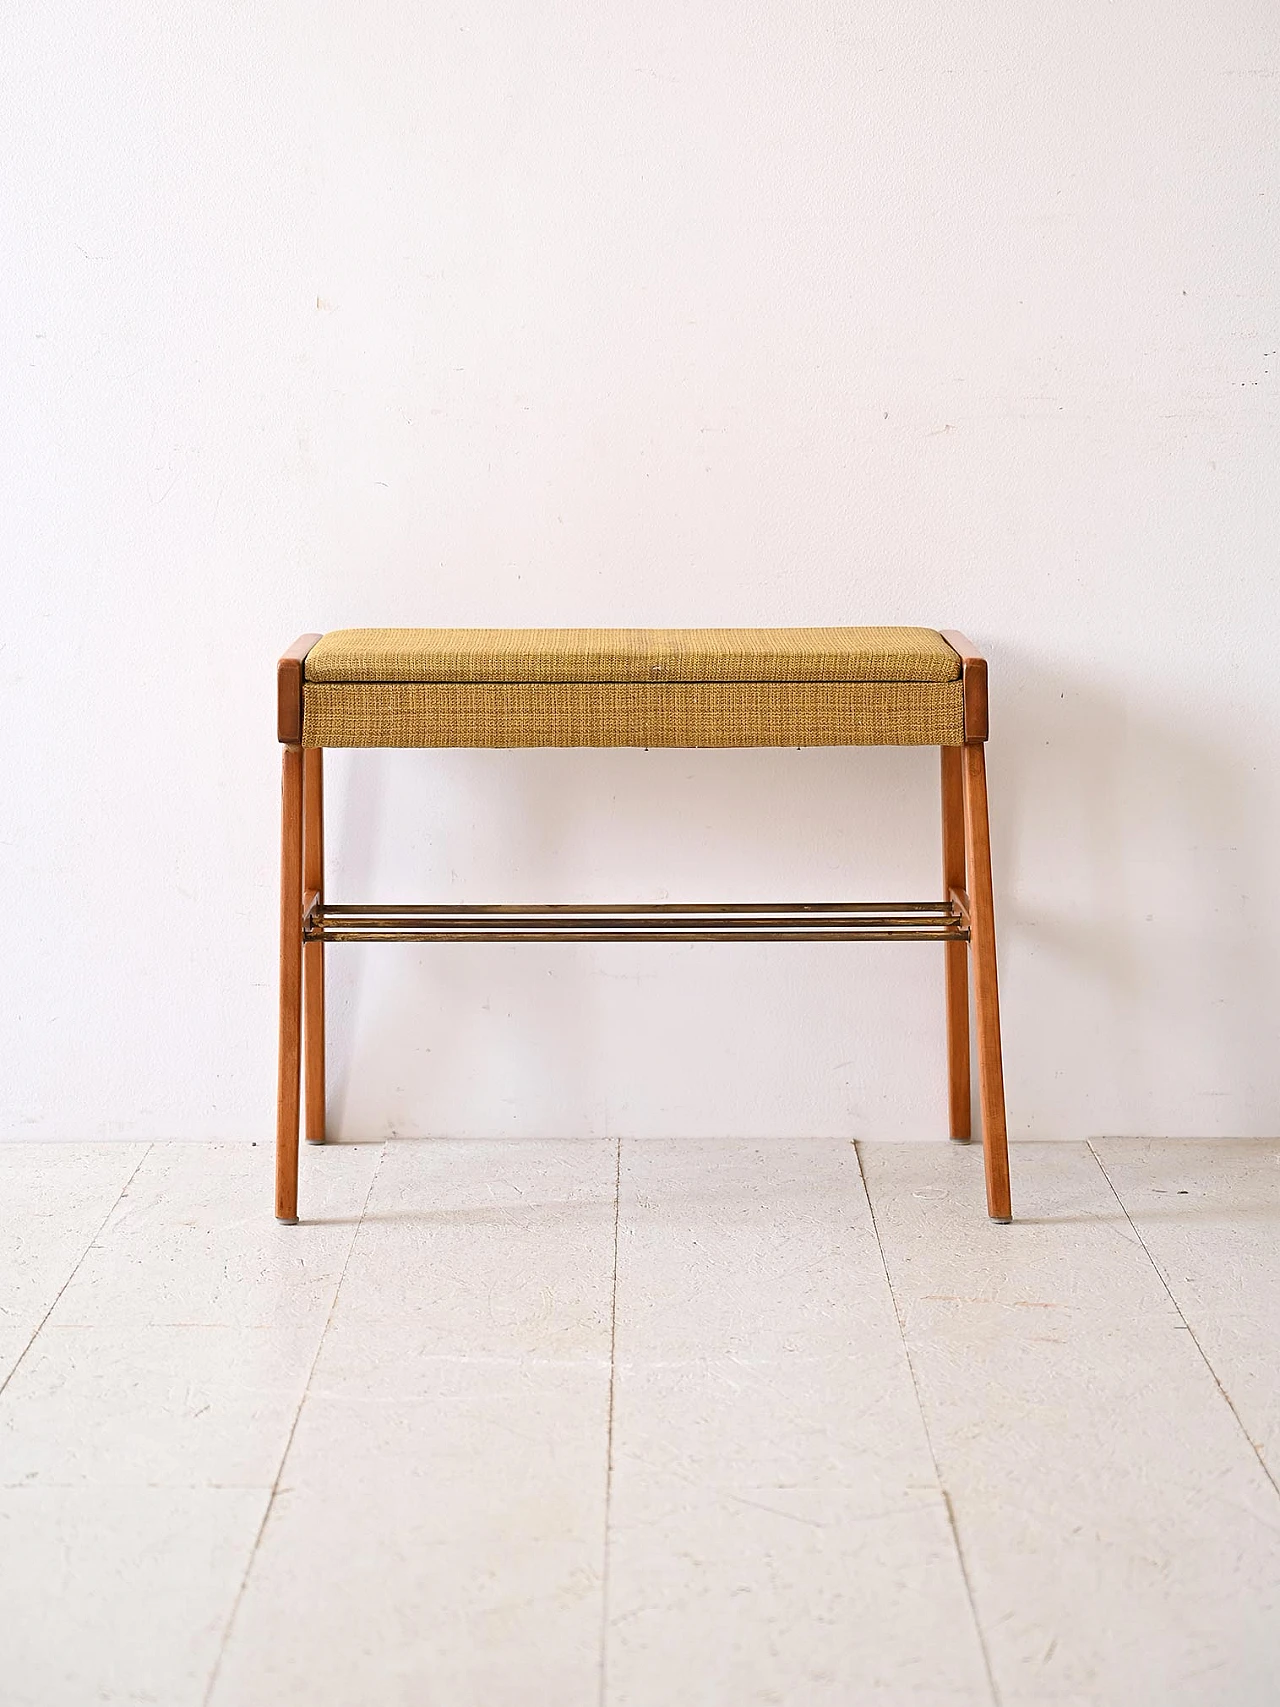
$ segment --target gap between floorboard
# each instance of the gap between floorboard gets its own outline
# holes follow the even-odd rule
[[[368,1184],[331,1300],[324,1327],[319,1335],[303,1389],[298,1401],[269,1495],[249,1553],[244,1572],[218,1647],[218,1653],[203,1696],[203,1707],[208,1707],[216,1687],[223,1660],[282,1481],[289,1454],[326,1337],[329,1332],[350,1261],[385,1154],[385,1142]]]

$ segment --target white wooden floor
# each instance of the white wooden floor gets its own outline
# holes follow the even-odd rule
[[[986,1222],[976,1147],[797,1142],[398,1142],[307,1150],[300,1228],[273,1224],[265,1148],[168,1144],[0,1147],[0,1701],[7,1707],[151,1703],[166,1707],[747,1707],[978,1707],[1274,1707],[1280,1692],[1280,1142],[1106,1142],[1015,1147],[1015,1226]]]

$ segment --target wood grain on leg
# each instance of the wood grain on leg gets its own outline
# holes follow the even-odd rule
[[[951,1138],[967,1142],[971,1137],[971,1101],[968,972],[968,944],[955,941],[944,946],[949,1099],[949,1127]],[[943,894],[949,897],[953,889],[966,891],[966,877],[962,748],[941,747]]]
[[[325,1142],[325,984],[324,943],[311,941],[303,947],[305,1135],[309,1143]],[[302,886],[304,898],[316,893],[323,898],[323,750],[316,748],[303,749],[303,859]]]
[[[291,1224],[297,1220],[301,1019],[302,922],[302,834],[303,754],[300,746],[289,745],[282,748],[282,804],[278,1096],[276,1162],[276,1220]]]
[[[988,1211],[992,1220],[1007,1221],[1011,1218],[1006,1122],[1002,1065],[986,775],[984,745],[977,743],[963,747],[964,809],[979,1079]]]

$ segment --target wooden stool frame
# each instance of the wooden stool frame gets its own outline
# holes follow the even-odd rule
[[[350,941],[666,941],[918,941],[944,943],[950,1135],[957,1142],[971,1139],[969,982],[972,977],[987,1206],[992,1221],[1009,1223],[1011,1210],[1000,1030],[985,753],[988,726],[987,663],[963,635],[946,629],[941,634],[961,658],[965,745],[941,747],[942,901],[896,903],[654,904],[521,906],[331,905],[324,900],[323,749],[302,746],[304,659],[320,635],[304,635],[281,657],[278,668],[278,737],[282,747],[282,798],[279,1045],[275,1213],[281,1224],[297,1224],[300,1100],[305,1085],[305,1133],[308,1143],[325,1142],[325,944]]]

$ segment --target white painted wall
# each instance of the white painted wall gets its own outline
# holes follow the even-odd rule
[[[8,3],[0,30],[3,406],[3,1040],[0,1128],[9,1135],[267,1137],[272,1123],[277,792],[273,660],[296,632],[342,625],[918,622],[962,627],[988,649],[1011,1130],[1039,1135],[1275,1133],[1280,1120],[1275,879],[1279,824],[1276,213],[1280,16],[1268,0],[1172,0],[1168,6],[873,0],[229,4]],[[899,947],[549,947],[333,950],[334,1123],[341,1132],[940,1135],[943,1129],[940,951]],[[833,751],[336,755],[330,766],[332,894],[356,899],[903,898],[937,892],[934,753]]]

